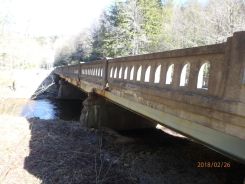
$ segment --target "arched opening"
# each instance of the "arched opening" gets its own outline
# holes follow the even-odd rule
[[[127,79],[128,67],[126,67],[124,73],[124,79]]]
[[[102,78],[103,74],[103,68],[101,68],[100,75]]]
[[[113,76],[113,66],[110,71],[110,78],[114,77]]]
[[[156,69],[155,73],[154,82],[155,83],[159,83],[160,81],[161,65],[159,65]]]
[[[117,78],[117,68],[115,68],[114,74],[114,78]]]
[[[174,64],[173,64],[169,66],[167,71],[166,80],[166,84],[172,84],[173,80],[174,68]]]
[[[119,74],[119,79],[123,78],[122,77],[122,67],[120,67]]]
[[[207,91],[208,87],[209,77],[210,68],[210,64],[211,63],[207,62],[203,64],[202,65],[200,68],[198,75],[197,88],[202,89],[206,89]]]
[[[148,66],[145,73],[145,77],[144,81],[147,82],[151,81],[150,80],[150,74],[151,66]]]
[[[102,69],[98,68],[97,75],[98,76],[100,76],[100,70]]]
[[[133,80],[134,74],[134,65],[131,69],[130,74],[130,80]]]
[[[187,86],[189,82],[190,67],[190,66],[189,62],[188,64],[185,64],[182,70],[180,78],[180,86]]]
[[[141,77],[142,67],[141,65],[138,69],[137,74],[137,79],[135,80],[140,81],[141,79]]]

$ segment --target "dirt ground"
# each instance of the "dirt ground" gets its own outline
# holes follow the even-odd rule
[[[0,184],[33,184],[40,183],[49,184],[58,183],[62,184],[67,183],[77,184],[102,183],[113,183],[128,184],[132,183],[149,184],[210,184],[242,184],[243,182],[245,167],[202,146],[194,143],[188,140],[167,135],[159,130],[144,130],[130,131],[118,133],[108,129],[97,130],[81,127],[80,122],[75,122],[59,120],[48,120],[32,119],[28,120],[18,117],[1,116],[0,121]],[[225,161],[231,164],[231,168],[197,168],[197,161]]]

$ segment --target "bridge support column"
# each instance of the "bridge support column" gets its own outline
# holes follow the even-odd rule
[[[60,79],[58,83],[59,83],[58,95],[57,98],[60,99],[81,99],[83,98],[84,100],[84,94],[78,89],[65,81],[66,80]]]
[[[99,128],[101,124],[101,120],[102,108],[103,104],[99,98],[96,96],[92,94],[94,93],[89,93],[88,96],[88,98],[83,101],[83,107],[80,118],[80,122],[81,122],[83,126],[91,128]]]
[[[90,128],[95,128],[106,127],[111,128],[117,130],[127,130],[131,129],[148,128],[154,127],[157,125],[140,116],[120,107],[97,95],[93,93],[89,93],[88,98],[84,101],[83,102],[83,107],[80,118],[80,123],[81,121],[82,125]]]

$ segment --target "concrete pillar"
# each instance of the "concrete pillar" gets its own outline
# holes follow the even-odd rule
[[[88,97],[83,103],[83,107],[80,118],[80,121],[84,127],[95,128],[106,127],[111,128],[117,130],[126,130],[133,129],[146,128],[155,127],[157,123],[154,123],[140,116],[120,107],[97,95],[93,93],[89,93]]]
[[[107,85],[108,81],[108,61],[105,57],[103,61],[104,63],[103,74],[102,79],[103,77],[103,88],[105,89]]]
[[[62,97],[64,92],[63,93],[64,89],[64,81],[63,80],[59,80],[58,84],[59,84],[58,94],[58,98],[61,98]]]
[[[167,68],[167,64],[166,63],[162,63],[161,66],[160,82],[160,86],[165,86],[166,84],[166,80]]]
[[[154,82],[155,76],[156,64],[152,64],[154,65],[151,65],[150,74],[150,82],[149,80],[150,85],[155,86]]]
[[[226,52],[226,56],[228,61],[228,72],[227,79],[225,85],[225,91],[224,96],[226,99],[245,102],[245,96],[244,98],[245,88],[245,80],[244,82],[245,76],[245,31],[241,32],[236,32],[231,39],[228,39]]]
[[[84,97],[85,95],[77,88],[73,86],[67,82],[62,79],[60,79],[59,82],[58,96],[56,97],[59,99],[84,99]]]
[[[83,108],[81,112],[80,121],[81,122],[83,126],[91,128],[99,128],[101,124],[101,114],[102,108],[101,110],[102,104],[102,103],[100,99],[96,96],[92,94],[94,93],[89,93],[87,99],[86,98],[83,102]]]
[[[173,87],[178,88],[180,85],[180,78],[182,70],[183,65],[181,64],[175,64],[174,67],[173,83]]]
[[[188,89],[191,91],[195,91],[197,88],[197,84],[198,74],[200,66],[200,64],[198,63],[191,63],[190,69],[189,80]]]

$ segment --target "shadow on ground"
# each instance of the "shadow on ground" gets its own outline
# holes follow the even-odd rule
[[[133,183],[128,179],[129,175],[124,170],[123,165],[121,166],[115,162],[116,167],[108,155],[108,159],[104,157],[102,145],[102,140],[100,134],[96,131],[82,128],[78,122],[70,122],[51,120],[46,121],[42,120],[33,119],[29,120],[32,136],[30,143],[30,155],[25,160],[25,169],[32,174],[41,179],[43,183],[111,183],[115,183],[115,178],[117,183]]]
[[[25,160],[25,169],[30,173],[40,179],[44,184],[59,183],[79,183],[83,184],[92,183],[131,183],[154,184],[171,183],[180,184],[184,183],[193,184],[209,183],[216,184],[242,184],[244,177],[245,167],[202,146],[185,139],[177,138],[166,134],[158,130],[154,129],[127,131],[121,132],[122,135],[107,129],[99,131],[84,128],[77,122],[70,122],[59,120],[49,120],[29,119],[31,132],[30,149],[30,154]],[[230,168],[198,168],[196,164],[201,161],[220,162],[230,162]]]

